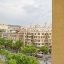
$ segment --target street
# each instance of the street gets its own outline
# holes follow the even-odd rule
[[[40,63],[41,64],[51,64],[51,58],[47,58],[50,56],[48,55],[46,55],[47,59],[47,61],[43,61],[45,60],[42,58],[37,58],[37,59]],[[1,55],[0,56],[0,60],[1,58],[4,62],[5,63],[6,62],[5,58],[6,60],[5,56]]]
[[[44,58],[40,58],[36,59],[41,63],[39,64],[51,64],[51,55],[46,55],[45,58],[46,56],[47,60],[42,59]]]
[[[41,63],[39,64],[46,64],[46,60],[45,62],[42,60],[37,60]],[[51,60],[50,62],[48,59],[47,64],[51,64]]]

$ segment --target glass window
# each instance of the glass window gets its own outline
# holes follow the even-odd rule
[[[44,33],[41,34],[44,35]]]
[[[40,43],[37,44],[40,45]]]
[[[40,42],[40,40],[37,41]]]
[[[40,36],[37,37],[40,38]]]
[[[44,45],[44,43],[41,44]]]
[[[40,35],[40,33],[37,34]]]
[[[51,35],[51,33],[48,34]]]
[[[51,45],[51,43],[48,44]]]

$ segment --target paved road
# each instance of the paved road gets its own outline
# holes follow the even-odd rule
[[[38,61],[41,63],[39,64],[46,64],[46,62],[42,61]],[[51,64],[52,63],[48,61],[47,60],[47,64]]]
[[[47,63],[46,62],[46,60],[45,62],[43,58],[39,58],[37,59],[40,63],[40,64],[51,64],[51,57],[49,58],[50,55],[46,55],[45,57],[47,57]]]

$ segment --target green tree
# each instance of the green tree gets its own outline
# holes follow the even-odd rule
[[[15,59],[11,59],[7,61],[9,62],[6,64],[17,64]]]
[[[4,38],[0,38],[0,44],[3,45],[4,45],[6,40]]]
[[[21,40],[17,40],[13,45],[17,50],[18,48],[18,54],[19,52],[20,47],[24,44],[23,43]]]
[[[0,49],[0,54],[7,56],[6,57],[11,53],[7,50],[3,49],[1,51]]]
[[[39,49],[45,54],[47,54],[49,51],[48,47],[44,46],[43,46]]]
[[[9,54],[7,50],[4,50],[0,51],[1,53],[2,51],[3,56],[4,54],[7,59],[7,64],[40,64],[36,59],[36,58],[31,56],[27,56],[21,53],[17,54],[16,53],[10,54]],[[9,57],[10,55],[10,59]]]
[[[36,59],[36,58],[31,56],[27,56],[23,54],[19,53],[21,54],[14,54],[12,55],[12,59],[15,59],[17,62],[17,64],[39,64],[39,63]]]
[[[25,53],[26,55],[30,55],[31,53],[31,56],[33,52],[34,54],[37,50],[36,47],[32,46],[24,46],[26,47],[21,47],[21,52]]]
[[[0,43],[0,49],[2,49],[2,45]]]
[[[7,46],[8,47],[12,47],[12,45],[13,41],[9,39],[10,40],[6,40],[5,43],[5,48]]]

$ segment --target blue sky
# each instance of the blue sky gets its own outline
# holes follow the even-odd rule
[[[35,25],[36,24],[40,24],[38,25],[44,26],[45,22],[47,22],[47,26],[48,25],[52,24],[52,0],[0,0],[0,23],[5,24],[19,25],[24,26],[26,27],[30,25],[31,23]]]

